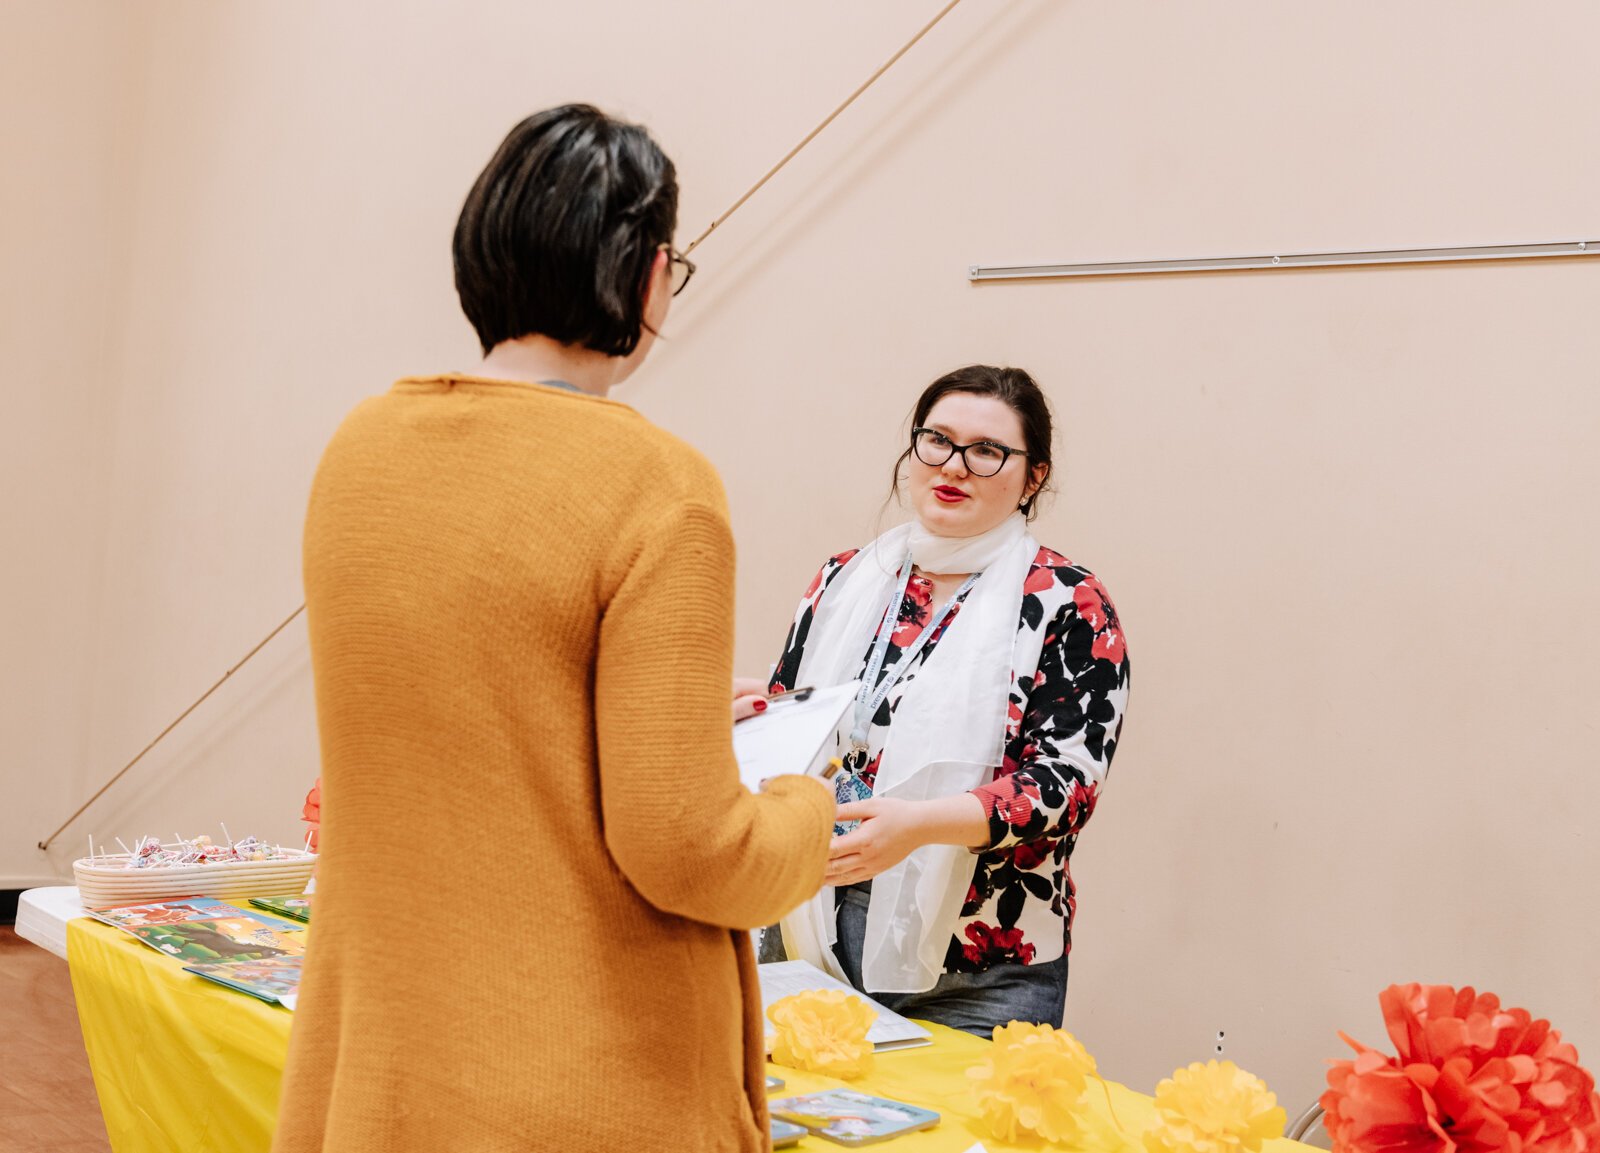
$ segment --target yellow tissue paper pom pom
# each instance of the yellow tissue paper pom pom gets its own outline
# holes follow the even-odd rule
[[[1156,1087],[1155,1099],[1158,1121],[1143,1137],[1147,1153],[1257,1153],[1265,1140],[1282,1136],[1287,1116],[1263,1081],[1228,1061],[1197,1063],[1176,1071]]]
[[[1082,1134],[1081,1103],[1089,1077],[1095,1074],[1095,1061],[1071,1033],[1049,1026],[1014,1021],[994,1030],[992,1054],[967,1071],[986,1122],[997,1138],[1014,1142],[1021,1134],[1033,1134],[1049,1141],[1077,1145]]]
[[[861,998],[836,990],[813,990],[781,998],[769,1007],[766,1015],[776,1028],[772,1059],[777,1064],[845,1079],[859,1076],[870,1070],[874,1050],[866,1035],[877,1015]]]

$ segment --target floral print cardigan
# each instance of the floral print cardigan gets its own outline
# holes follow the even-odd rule
[[[993,781],[974,790],[989,818],[989,843],[977,852],[972,882],[945,959],[946,972],[978,972],[1001,963],[1033,964],[1054,961],[1069,951],[1076,896],[1068,864],[1079,833],[1093,811],[1117,745],[1129,688],[1129,666],[1121,623],[1106,590],[1094,575],[1047,548],[1040,548],[1024,584],[1018,630],[1046,630],[1037,668],[1014,668],[1004,760]],[[815,612],[829,585],[856,551],[828,559],[802,598],[770,687],[774,692],[793,688]],[[868,763],[859,776],[871,787],[898,700],[921,667],[935,656],[939,639],[960,615],[959,603],[873,717]],[[939,608],[932,603],[932,583],[915,577],[901,605],[885,664],[885,676]],[[863,676],[873,638],[863,638]]]

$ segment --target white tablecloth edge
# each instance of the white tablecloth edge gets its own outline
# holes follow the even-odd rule
[[[27,890],[20,894],[15,927],[18,936],[62,958],[66,958],[67,925],[70,920],[87,915],[80,900],[77,886],[52,886]]]

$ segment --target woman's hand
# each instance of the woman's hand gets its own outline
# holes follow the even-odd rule
[[[836,821],[861,821],[856,829],[832,840],[824,884],[836,887],[860,883],[887,871],[923,845],[943,843],[980,848],[988,839],[988,824],[982,803],[970,793],[924,801],[910,801],[882,796],[838,805]]]
[[[752,678],[734,677],[732,684],[733,706],[733,722],[737,722],[763,712],[767,707],[766,695],[767,687],[765,682]]]
[[[833,838],[824,883],[833,886],[853,885],[872,878],[892,867],[926,842],[922,837],[922,826],[918,812],[921,803],[890,798],[873,798],[838,805],[837,822],[860,821],[858,827],[850,832]]]

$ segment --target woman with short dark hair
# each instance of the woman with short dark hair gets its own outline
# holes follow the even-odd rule
[[[817,781],[780,777],[754,796],[739,782],[729,734],[734,550],[721,482],[702,456],[604,393],[639,366],[691,267],[671,248],[678,194],[673,166],[645,131],[578,104],[537,114],[515,127],[470,191],[455,234],[456,286],[486,354],[477,373],[406,379],[354,409],[329,445],[313,484],[303,556],[326,799],[313,929],[274,1148],[280,1152],[614,1150],[635,1145],[746,1152],[768,1148],[759,993],[747,930],[784,914],[820,886],[835,802]]]
[[[763,953],[807,958],[906,1015],[986,1035],[1012,1020],[1062,1025],[1075,890],[1068,863],[1078,836],[1092,813],[1119,740],[1128,693],[1128,663],[1121,625],[1106,589],[1092,573],[1034,540],[1027,528],[1054,473],[1052,420],[1045,395],[1021,369],[971,364],[927,386],[913,409],[908,445],[895,464],[892,494],[907,496],[915,519],[825,563],[800,603],[771,688],[859,682],[837,787],[840,821],[823,892],[767,934]]]
[[[674,296],[693,267],[669,248],[676,225],[678,190],[674,165],[642,127],[613,120],[589,106],[556,108],[527,118],[511,131],[468,195],[454,234],[455,281],[463,310],[476,330],[484,353],[533,334],[615,358],[629,358],[655,333],[645,314],[649,274],[660,262],[671,265]]]

